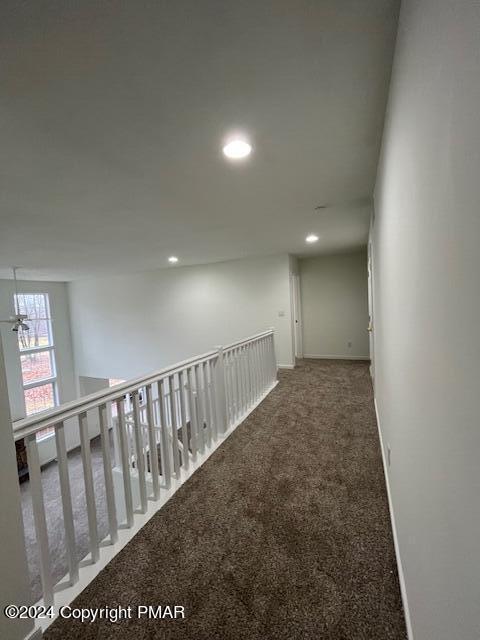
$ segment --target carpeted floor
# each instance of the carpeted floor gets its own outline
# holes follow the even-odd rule
[[[401,640],[406,639],[368,366],[360,362],[305,360],[293,371],[280,372],[280,383],[272,393],[73,603],[79,607],[158,605],[184,605],[186,620],[149,620],[133,618],[112,624],[104,620],[93,624],[59,620],[45,633],[46,640],[94,639],[271,640]]]

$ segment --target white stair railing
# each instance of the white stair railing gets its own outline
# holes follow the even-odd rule
[[[45,605],[69,603],[210,455],[277,384],[273,329],[264,332],[137,379],[120,384],[15,423],[14,440],[25,439],[28,459],[29,478],[43,597],[41,601]],[[37,432],[54,427],[65,536],[65,553],[68,569],[68,588],[56,589],[52,575],[48,532],[37,438]],[[79,562],[72,502],[72,494],[65,434],[68,429],[78,429],[79,433],[89,541],[89,562]],[[109,536],[104,540],[99,540],[95,489],[93,476],[89,421],[95,421],[99,428],[103,467],[103,475]],[[45,628],[52,621],[48,617],[41,625]],[[113,435],[114,453],[111,449],[111,431]]]

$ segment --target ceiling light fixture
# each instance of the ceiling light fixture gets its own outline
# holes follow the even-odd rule
[[[309,234],[305,239],[307,243],[314,243],[318,241],[319,239],[319,237],[317,235],[313,234]]]
[[[170,256],[168,259],[169,262],[173,264],[178,262],[178,257],[174,256]]]
[[[223,152],[226,157],[230,159],[241,159],[245,158],[251,154],[252,147],[249,143],[244,140],[240,139],[234,139],[229,142],[223,147]]]

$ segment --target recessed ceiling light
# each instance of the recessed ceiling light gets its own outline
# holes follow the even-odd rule
[[[170,256],[168,259],[169,262],[172,263],[177,263],[178,261],[178,257],[174,256]]]
[[[232,159],[242,159],[250,155],[252,147],[249,143],[244,140],[240,139],[234,139],[229,142],[223,147],[223,152],[226,157]]]
[[[317,235],[313,234],[309,234],[305,239],[307,243],[314,243],[318,241],[319,239],[319,237]]]

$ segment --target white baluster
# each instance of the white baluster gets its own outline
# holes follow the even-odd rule
[[[81,446],[81,452],[85,489],[90,546],[91,558],[93,563],[97,562],[99,558],[99,545],[97,519],[93,478],[91,456],[90,441],[88,429],[88,422],[86,412],[82,412],[78,417],[79,421],[79,426]]]
[[[258,391],[259,384],[258,379],[258,354],[257,343],[255,340],[252,344],[252,356],[253,364],[252,362],[253,378],[253,392],[255,403],[258,399],[259,394]]]
[[[240,384],[240,414],[242,417],[245,412],[245,397],[246,393],[245,378],[244,355],[244,347],[240,345],[238,353],[239,374]]]
[[[245,385],[245,394],[244,409],[246,413],[249,409],[250,403],[249,399],[250,393],[249,384],[250,384],[249,380],[248,357],[248,345],[244,345],[243,350],[243,365]]]
[[[75,584],[78,580],[79,571],[76,551],[75,534],[68,465],[68,460],[63,421],[55,426],[55,435],[59,477],[61,494],[66,546],[70,584]]]
[[[234,367],[236,386],[236,420],[240,419],[242,411],[242,396],[241,381],[240,362],[240,358],[239,349],[235,347],[234,352]]]
[[[188,440],[186,411],[185,400],[185,395],[186,391],[185,387],[186,381],[186,371],[182,370],[178,375],[179,385],[180,413],[182,442],[183,448],[182,459],[183,467],[187,470],[189,469],[190,457]]]
[[[267,384],[266,364],[265,347],[265,341],[263,337],[260,342],[261,343],[262,373],[262,392],[266,392],[265,391]]]
[[[260,397],[262,392],[263,384],[262,360],[261,342],[260,340],[256,340],[257,359],[258,363],[258,396]]]
[[[190,420],[190,444],[192,451],[192,458],[194,462],[197,460],[197,452],[199,447],[198,424],[198,420],[196,404],[196,400],[194,392],[194,371],[192,366],[187,370],[188,388],[188,397]]]
[[[196,392],[195,399],[196,414],[197,418],[198,433],[199,449],[202,454],[205,452],[205,440],[204,417],[201,395],[200,374],[199,369],[199,365],[194,365],[195,377],[195,388]]]
[[[230,389],[231,393],[230,420],[230,425],[234,425],[236,418],[236,385],[234,367],[234,362],[233,351],[229,351],[229,356],[228,354],[229,362],[229,369]]]
[[[266,362],[266,370],[267,384],[267,388],[270,388],[272,379],[272,365],[271,361],[270,340],[270,336],[267,336],[265,339]]]
[[[124,492],[127,526],[130,527],[133,525],[133,503],[131,483],[131,474],[127,436],[126,429],[124,407],[124,399],[121,398],[116,401],[118,427],[117,425],[118,440],[120,449],[120,453]]]
[[[208,383],[207,390],[208,388],[208,400],[211,419],[212,437],[214,442],[216,442],[218,438],[219,428],[218,422],[217,399],[218,388],[217,387],[217,382],[215,378],[215,367],[219,359],[219,355],[214,361],[207,361],[206,366],[206,371]],[[223,362],[223,355],[222,360]]]
[[[173,374],[172,376],[169,376],[169,400],[171,423],[172,444],[173,456],[173,466],[175,475],[177,479],[180,477],[180,464],[179,457],[178,434],[178,428],[177,405],[175,395],[175,378]]]
[[[109,423],[108,415],[111,415],[111,411],[107,404],[101,404],[98,408],[102,451],[107,508],[110,538],[112,545],[118,540],[118,528],[114,490],[113,486],[112,467],[110,442]]]
[[[202,400],[203,404],[206,427],[205,431],[206,435],[207,447],[210,448],[212,443],[212,429],[211,406],[209,399],[209,388],[207,372],[206,367],[208,363],[202,363],[200,367],[201,377],[203,383],[202,386]]]
[[[53,586],[50,563],[50,556],[42,482],[36,434],[32,434],[25,438],[29,474],[29,479],[36,536],[39,552],[39,563],[44,605],[48,606],[53,605]]]
[[[275,351],[275,336],[273,333],[271,336],[271,348],[272,356],[273,378],[273,382],[277,381],[278,377],[278,370]]]
[[[135,390],[132,394],[133,406],[133,426],[136,454],[136,464],[138,477],[140,498],[140,507],[141,513],[146,513],[147,507],[147,496],[145,470],[144,446],[143,437],[143,431],[140,419],[139,398],[139,391]]]
[[[152,484],[153,496],[154,500],[158,500],[160,495],[159,477],[158,458],[158,453],[155,432],[155,426],[152,395],[152,389],[150,385],[146,385],[146,411],[148,430],[150,469]]]
[[[168,441],[168,431],[167,418],[165,408],[165,380],[161,379],[158,383],[159,408],[160,422],[159,426],[160,428],[161,450],[162,474],[164,478],[165,485],[168,490],[171,486],[171,476],[170,453],[170,449]]]
[[[244,413],[248,412],[249,404],[249,376],[247,358],[247,345],[242,346],[242,365],[244,384],[244,400],[243,405]]]
[[[253,390],[253,397],[255,403],[258,398],[258,362],[256,341],[253,341],[251,346],[252,356],[252,368]]]
[[[227,351],[224,358],[224,366],[226,385],[226,391],[227,413],[226,417],[228,422],[225,426],[229,428],[234,422],[234,400],[233,377],[232,373],[231,352]],[[220,374],[217,375],[220,377]]]
[[[254,395],[253,376],[253,358],[252,343],[247,344],[247,364],[248,378],[249,400],[249,408],[253,405],[255,401]]]

